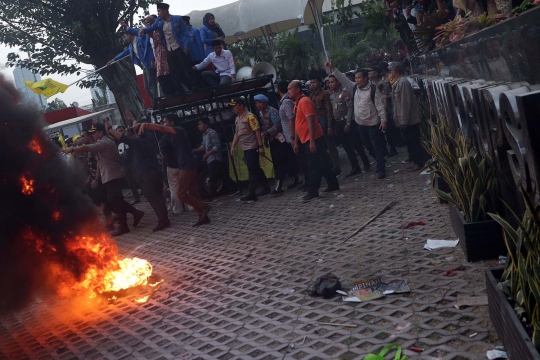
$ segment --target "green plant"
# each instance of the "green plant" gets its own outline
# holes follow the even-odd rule
[[[520,320],[525,319],[532,327],[532,342],[540,352],[540,205],[534,203],[534,198],[522,188],[522,193],[526,207],[526,211],[517,229],[512,228],[510,224],[499,216],[491,213],[489,215],[503,227],[505,240],[508,251],[507,261],[504,272],[498,287],[513,302],[515,312]]]
[[[433,158],[426,165],[436,174],[444,179],[448,184],[451,190],[451,195],[435,188],[436,194],[442,199],[454,204],[462,211],[465,221],[469,223],[489,220],[488,212],[493,212],[497,210],[497,180],[495,167],[491,165],[491,160],[487,157],[483,157],[462,135],[460,130],[453,131],[442,118],[436,124],[430,121],[431,138],[424,141],[424,146]]]
[[[423,22],[417,26],[416,30],[413,31],[413,35],[417,41],[417,51],[416,55],[422,54],[430,51],[434,49],[435,43],[433,39],[435,36],[436,28],[443,24],[443,19],[439,16],[438,12],[435,12],[431,14],[424,14]]]
[[[312,67],[318,67],[319,59],[319,54],[313,49],[311,47],[307,41],[301,40],[298,36],[298,27],[293,33],[286,32],[278,35],[276,45],[277,53],[281,55],[278,64],[278,71],[281,79],[290,79],[307,78]]]

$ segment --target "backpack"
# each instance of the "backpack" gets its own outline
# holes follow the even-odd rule
[[[394,360],[408,360],[408,357],[404,355],[402,357],[401,352],[401,346],[398,344],[390,344],[386,346],[385,346],[378,355],[373,354],[369,354],[363,359],[366,360],[384,360],[384,356],[391,350],[395,347],[397,348],[397,352],[394,358]]]
[[[335,275],[329,273],[320,277],[316,280],[310,293],[311,296],[321,296],[326,299],[328,299],[332,297],[336,294],[337,290],[341,290],[341,284],[339,280]]]
[[[372,83],[370,83],[370,94],[372,103],[375,105],[376,86],[376,85]],[[355,86],[353,90],[353,100],[355,95],[355,94],[358,88],[358,86]]]

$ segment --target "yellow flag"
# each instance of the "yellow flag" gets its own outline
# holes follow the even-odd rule
[[[38,94],[43,95],[47,98],[55,95],[60,92],[64,93],[69,86],[58,82],[48,78],[35,82],[28,81],[23,79],[24,83],[34,92]]]

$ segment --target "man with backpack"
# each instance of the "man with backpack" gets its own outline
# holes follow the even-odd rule
[[[382,99],[382,95],[375,85],[370,82],[368,76],[370,70],[364,69],[358,69],[355,73],[355,82],[350,81],[347,76],[334,67],[331,61],[327,61],[325,65],[342,85],[348,91],[353,94],[355,122],[359,125],[358,130],[362,138],[365,143],[369,142],[373,145],[377,167],[378,178],[383,180],[386,176],[384,152],[386,142],[384,134],[387,125],[386,112]]]

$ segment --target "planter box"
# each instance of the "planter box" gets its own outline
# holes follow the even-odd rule
[[[487,260],[496,259],[501,255],[507,255],[507,249],[504,242],[503,232],[501,227],[495,220],[473,223],[466,223],[460,210],[452,204],[449,205],[451,223],[454,231],[460,240],[459,244],[465,253],[467,261],[472,262],[482,260]]]
[[[530,338],[523,327],[510,304],[502,291],[498,290],[496,287],[503,272],[502,268],[490,269],[485,271],[488,301],[488,305],[490,317],[498,334],[502,341],[508,354],[509,359],[522,360],[540,360],[540,355],[532,343]]]

